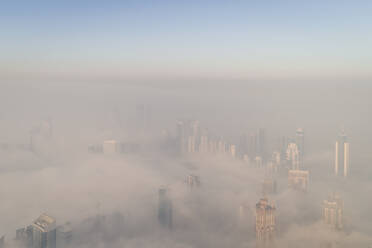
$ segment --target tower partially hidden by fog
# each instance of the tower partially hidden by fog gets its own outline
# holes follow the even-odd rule
[[[343,202],[341,198],[337,195],[334,194],[327,199],[329,200],[324,200],[323,205],[323,219],[325,223],[339,230],[343,228]]]
[[[350,161],[349,154],[349,142],[347,141],[347,137],[344,131],[345,130],[342,130],[335,144],[335,166],[334,170],[336,176],[340,176],[347,177],[349,173],[349,165]]]
[[[33,222],[31,226],[32,230],[32,248],[56,248],[56,223],[55,219],[45,214],[42,214],[38,219]]]
[[[159,190],[158,194],[159,199],[158,214],[158,219],[160,224],[164,227],[171,229],[172,227],[172,202],[169,195],[169,191],[166,187],[161,187]]]
[[[300,168],[300,153],[297,144],[292,142],[293,143],[289,143],[287,148],[286,155],[287,162],[289,163],[289,168],[292,170],[299,170]]]
[[[268,199],[266,198],[262,198],[256,205],[256,241],[257,247],[269,247],[273,242],[274,241],[276,225],[275,214],[276,209],[274,205],[270,205]]]
[[[189,188],[191,189],[195,188],[200,187],[201,184],[199,176],[193,174],[189,174],[186,179],[186,183]]]
[[[298,128],[296,131],[296,142],[298,150],[298,158],[299,166],[300,168],[304,168],[304,156],[305,150],[304,152],[305,147],[304,132],[303,128]]]

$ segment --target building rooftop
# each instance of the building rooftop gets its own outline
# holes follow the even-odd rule
[[[269,210],[273,209],[274,211],[275,207],[271,205],[270,205],[268,200],[267,198],[263,198],[256,204],[256,208],[259,209],[259,208]]]
[[[38,219],[33,222],[32,226],[38,229],[42,232],[48,232],[56,228],[56,220],[52,217],[46,214],[42,214]]]

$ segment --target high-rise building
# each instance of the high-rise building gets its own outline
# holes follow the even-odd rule
[[[286,162],[287,151],[288,145],[290,142],[289,143],[289,138],[288,138],[284,136],[282,136],[279,140],[279,149],[281,162]]]
[[[196,151],[195,146],[196,148],[196,137],[194,136],[189,136],[188,139],[188,153],[195,153]]]
[[[288,144],[286,155],[287,163],[289,163],[289,168],[292,170],[299,170],[300,168],[300,157],[299,150],[297,144],[292,142]]]
[[[261,157],[263,163],[266,163],[268,159],[266,139],[266,132],[264,128],[260,128],[255,132],[251,133],[247,142],[247,153],[249,158]]]
[[[28,248],[32,247],[32,226],[28,226],[27,228],[21,228],[16,230],[16,237],[15,239],[17,243],[19,246]]]
[[[288,183],[289,187],[296,190],[307,191],[308,187],[309,179],[309,171],[305,170],[289,170],[288,173]]]
[[[273,163],[275,163],[278,168],[281,163],[281,155],[279,151],[274,151],[272,155],[272,159]]]
[[[298,128],[296,131],[296,143],[298,148],[299,158],[299,166],[300,168],[304,168],[304,158],[305,150],[304,152],[305,145],[304,134],[304,130],[302,128]]]
[[[173,216],[172,209],[172,202],[169,195],[168,189],[164,187],[163,187],[159,189],[158,195],[159,199],[158,216],[159,223],[164,227],[171,229],[173,224],[172,221],[172,214]]]
[[[64,247],[68,245],[72,242],[72,229],[70,223],[67,223],[63,225],[58,227],[57,228],[57,246],[60,247]]]
[[[192,188],[199,187],[201,183],[200,180],[199,176],[193,175],[195,174],[190,174],[186,179],[186,184],[190,187],[188,188]]]
[[[343,203],[342,199],[338,196],[334,194],[327,199],[329,200],[324,200],[323,205],[323,219],[325,223],[335,228],[336,229],[342,229],[343,227]]]
[[[202,153],[207,153],[208,151],[209,145],[208,141],[208,137],[207,135],[203,135],[200,137],[199,152]]]
[[[31,224],[32,236],[32,248],[56,248],[56,223],[55,219],[43,213],[40,217]]]
[[[178,120],[177,123],[177,135],[176,133],[177,139],[177,143],[180,154],[184,154],[187,152],[191,152],[196,151],[199,147],[200,130],[199,125],[199,121],[184,121]]]
[[[0,248],[4,248],[5,246],[5,236],[3,236],[5,235],[1,236],[0,241]]]
[[[256,237],[257,247],[269,247],[272,243],[274,239],[275,235],[276,225],[275,213],[276,209],[274,205],[269,204],[269,202],[267,198],[262,198],[256,205]]]
[[[338,139],[335,144],[335,167],[334,171],[336,176],[341,176],[346,177],[349,173],[349,165],[350,161],[349,154],[349,142],[347,141],[347,137],[344,131],[342,131],[339,136]]]

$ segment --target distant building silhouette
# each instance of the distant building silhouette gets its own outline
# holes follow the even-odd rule
[[[158,214],[158,219],[160,224],[164,227],[171,229],[173,225],[172,214],[173,216],[172,209],[172,203],[170,198],[169,195],[168,189],[167,189],[163,187],[159,189],[158,195],[159,199]]]

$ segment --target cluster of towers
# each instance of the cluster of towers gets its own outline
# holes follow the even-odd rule
[[[260,167],[261,166],[268,161],[266,134],[265,129],[261,128],[247,136],[248,135],[242,135],[237,145],[227,141],[221,137],[216,137],[208,133],[207,129],[200,129],[199,121],[195,120],[179,121],[177,123],[177,132],[176,136],[178,149],[180,154],[204,153],[225,154],[229,154],[233,157],[239,158],[245,161],[253,162]]]
[[[232,144],[228,144],[224,139],[220,138],[211,137],[206,129],[201,129],[198,121],[192,120],[194,121],[177,121],[177,143],[178,149],[181,154],[204,153],[219,153],[223,154],[226,153],[230,153],[234,158],[236,155],[236,146]]]

